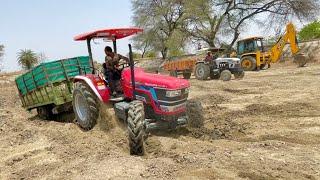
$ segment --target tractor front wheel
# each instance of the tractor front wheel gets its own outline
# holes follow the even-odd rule
[[[95,94],[94,95],[92,91],[85,83],[81,82],[76,82],[75,85],[73,92],[73,109],[75,114],[76,120],[76,122],[82,129],[87,130],[91,130],[96,124],[99,114],[99,104]]]
[[[130,152],[131,155],[136,155],[140,156],[144,155],[144,146],[143,148],[144,140],[144,133],[145,135],[144,128],[144,119],[145,121],[144,107],[142,102],[137,100],[131,102],[129,108],[127,121],[128,125],[128,133]]]
[[[256,70],[257,66],[256,65],[256,59],[254,57],[250,56],[245,56],[241,58],[241,64],[242,68],[246,71],[252,71]]]
[[[230,81],[232,76],[232,73],[228,70],[223,70],[221,73],[220,78],[221,80],[226,81]]]

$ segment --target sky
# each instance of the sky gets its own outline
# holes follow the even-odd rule
[[[131,19],[132,13],[130,0],[119,0],[115,1],[109,0],[35,0],[28,1],[24,0],[0,0],[1,7],[0,14],[0,44],[5,45],[5,55],[3,59],[3,67],[4,71],[13,71],[21,69],[17,63],[17,52],[21,49],[30,49],[38,53],[43,52],[49,60],[53,60],[84,55],[88,55],[85,41],[77,42],[73,40],[73,36],[96,29],[118,27],[131,27],[132,23]],[[93,45],[94,58],[101,62],[103,61],[103,49],[105,45],[111,45],[111,43],[100,42],[100,45]],[[118,52],[125,55],[128,53],[128,45],[130,38],[118,40]]]

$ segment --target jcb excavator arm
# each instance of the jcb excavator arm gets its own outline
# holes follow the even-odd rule
[[[292,55],[293,55],[295,60],[299,65],[300,67],[305,65],[306,63],[306,57],[302,54],[298,54],[299,50],[299,48],[296,36],[296,31],[294,26],[292,23],[288,23],[286,27],[286,33],[281,37],[279,39],[275,45],[273,46],[269,52],[271,58],[271,62],[276,63],[274,62],[278,62],[280,58],[283,51],[283,49],[287,42],[291,43],[290,44]]]

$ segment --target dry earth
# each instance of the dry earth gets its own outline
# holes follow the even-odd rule
[[[147,156],[142,157],[135,157],[128,154],[126,135],[123,127],[113,117],[111,110],[105,110],[99,123],[94,129],[85,133],[72,123],[40,120],[34,112],[27,112],[22,107],[14,83],[14,74],[0,75],[0,179],[153,179],[280,179],[320,179],[320,173],[320,69],[320,65],[309,64],[308,67],[298,68],[292,65],[286,66],[282,65],[258,72],[248,72],[243,80],[234,80],[227,82],[213,80],[209,81],[199,81],[192,79],[191,98],[200,100],[204,106],[205,118],[205,127],[198,129],[180,129],[175,132],[164,132],[150,136],[146,143]],[[69,114],[62,116],[59,120],[71,121],[73,117]]]

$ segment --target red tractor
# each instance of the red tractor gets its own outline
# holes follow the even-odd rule
[[[108,83],[101,74],[97,73],[92,58],[91,41],[98,38],[104,38],[112,41],[115,54],[117,51],[116,40],[144,31],[142,29],[136,28],[119,28],[117,29],[104,29],[79,35],[73,39],[77,41],[86,41],[90,60],[92,64],[93,74],[87,74],[75,77],[74,81],[73,100],[73,107],[78,125],[85,130],[91,130],[96,124],[100,109],[99,103],[109,103],[113,104],[116,116],[127,124],[130,150],[130,154],[135,155],[144,155],[143,143],[146,131],[165,128],[169,129],[189,123],[188,120],[186,104],[190,85],[187,80],[177,78],[164,75],[147,73],[142,68],[135,68],[132,53],[131,45],[129,43],[129,62],[121,68],[121,77],[118,81],[121,89],[121,98],[112,98],[110,88]]]

